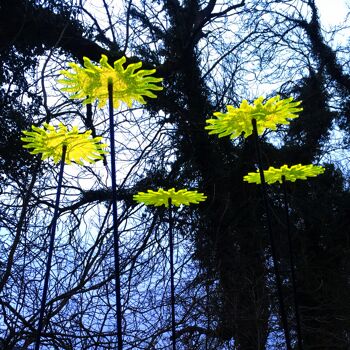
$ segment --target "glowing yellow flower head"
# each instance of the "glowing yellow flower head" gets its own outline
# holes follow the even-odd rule
[[[31,154],[37,154],[42,153],[42,159],[46,159],[52,157],[55,163],[57,163],[61,160],[63,145],[67,147],[66,152],[65,163],[69,164],[73,161],[82,165],[84,161],[91,163],[103,158],[102,155],[108,152],[104,150],[108,145],[100,143],[102,137],[91,138],[91,130],[80,134],[77,127],[73,127],[71,131],[68,131],[67,127],[61,123],[59,125],[57,130],[54,126],[44,123],[42,128],[32,125],[32,131],[23,131],[23,134],[27,137],[22,137],[21,140],[28,143],[22,147],[27,148],[32,148]]]
[[[134,200],[140,203],[143,203],[147,205],[153,205],[158,206],[165,205],[165,207],[169,207],[169,199],[171,199],[171,203],[176,206],[185,205],[189,205],[192,203],[197,204],[207,198],[203,193],[199,193],[196,191],[189,191],[185,189],[180,190],[176,192],[174,188],[167,190],[160,189],[157,191],[149,190],[146,192],[140,192],[132,197]]]
[[[156,98],[156,95],[150,90],[157,91],[164,89],[154,83],[162,82],[162,78],[157,78],[149,76],[156,72],[156,70],[137,70],[142,66],[142,62],[131,64],[124,69],[123,65],[126,61],[125,56],[114,62],[114,68],[108,64],[108,57],[103,54],[99,65],[93,64],[88,57],[84,57],[84,67],[74,63],[68,63],[74,72],[63,70],[60,73],[66,77],[57,81],[66,86],[61,90],[74,94],[69,97],[72,99],[80,99],[84,98],[83,104],[90,103],[96,99],[99,101],[98,106],[103,108],[106,104],[108,99],[108,81],[113,82],[113,99],[115,108],[119,107],[121,101],[131,108],[133,101],[137,101],[142,104],[146,103],[143,97]]]
[[[227,113],[215,112],[214,115],[218,118],[207,119],[206,121],[209,125],[204,128],[209,131],[209,134],[218,134],[219,138],[229,135],[231,139],[238,137],[244,132],[244,138],[249,136],[253,133],[252,119],[255,119],[257,123],[257,130],[259,135],[263,133],[265,129],[269,129],[276,130],[278,124],[289,124],[288,119],[293,119],[298,117],[297,113],[303,109],[298,107],[301,102],[293,102],[293,97],[281,100],[279,95],[278,95],[268,100],[263,104],[264,97],[257,98],[251,105],[244,99],[239,108],[236,108],[230,105],[227,106]]]
[[[305,180],[309,177],[315,177],[320,174],[324,173],[325,169],[321,166],[316,166],[311,164],[305,165],[297,164],[299,165],[294,165],[289,168],[287,165],[283,165],[281,168],[277,169],[270,166],[268,170],[264,170],[264,174],[266,183],[271,184],[276,182],[283,183],[282,176],[285,176],[285,180],[294,182],[299,179],[301,180]],[[259,170],[256,172],[252,172],[245,176],[244,177],[244,181],[251,183],[261,184]]]

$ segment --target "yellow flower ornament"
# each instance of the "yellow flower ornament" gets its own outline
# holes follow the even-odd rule
[[[277,124],[284,124],[286,125],[290,123],[288,119],[293,119],[298,117],[297,113],[303,110],[297,107],[302,103],[300,101],[292,102],[294,98],[282,99],[278,95],[268,100],[263,104],[264,97],[257,98],[251,105],[244,99],[239,108],[236,108],[230,105],[227,106],[227,113],[216,112],[212,114],[217,118],[207,119],[206,121],[209,125],[204,128],[209,131],[209,134],[218,134],[219,138],[226,136],[230,136],[231,140],[239,136],[243,133],[245,138],[251,135],[253,131],[252,123],[252,119],[256,119],[258,135],[260,135],[267,129],[277,130]]]
[[[264,174],[266,183],[271,184],[276,182],[283,183],[282,176],[284,176],[286,181],[294,182],[299,179],[301,180],[305,180],[309,177],[315,177],[320,174],[324,173],[325,169],[321,166],[316,166],[311,164],[305,165],[297,164],[299,165],[294,165],[289,168],[287,165],[283,165],[281,168],[277,169],[270,166],[268,170],[264,170]],[[245,176],[244,177],[244,181],[251,183],[261,184],[259,169],[257,172],[252,172]]]
[[[149,190],[146,192],[140,192],[132,197],[134,200],[140,203],[143,203],[147,205],[151,205],[158,206],[165,205],[165,207],[169,207],[169,199],[171,199],[171,203],[176,206],[184,205],[197,204],[207,198],[203,193],[199,193],[196,191],[189,191],[184,189],[177,191],[173,188],[168,190],[160,189],[157,191]]]
[[[69,131],[66,126],[61,123],[59,124],[58,128],[44,122],[43,129],[32,125],[32,131],[23,131],[24,136],[20,139],[28,144],[22,146],[29,149],[32,148],[31,154],[37,154],[42,153],[42,159],[46,159],[52,157],[55,163],[58,163],[62,157],[63,146],[67,146],[65,159],[65,163],[69,164],[73,161],[81,165],[85,162],[92,163],[103,158],[103,154],[107,153],[104,149],[108,146],[100,142],[102,137],[91,138],[91,131],[80,133],[77,127],[75,126]]]
[[[155,84],[162,81],[162,78],[158,78],[150,76],[156,72],[156,70],[137,70],[142,67],[142,62],[130,64],[124,69],[123,65],[126,61],[126,57],[123,57],[114,62],[114,67],[108,64],[108,56],[102,55],[99,65],[93,64],[89,58],[84,57],[84,67],[74,63],[68,63],[73,71],[63,70],[60,73],[66,77],[57,81],[65,86],[61,90],[70,93],[74,93],[69,97],[72,99],[85,99],[82,103],[87,104],[92,102],[97,98],[99,102],[97,106],[102,108],[106,105],[108,98],[108,83],[110,80],[113,84],[113,100],[115,108],[119,107],[120,102],[124,102],[128,107],[132,107],[132,102],[136,101],[142,104],[146,103],[143,96],[154,98],[158,97],[152,91],[159,91],[164,88]]]

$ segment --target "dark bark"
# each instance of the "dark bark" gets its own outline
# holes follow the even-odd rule
[[[308,3],[311,9],[312,14],[311,19],[309,22],[305,20],[293,20],[304,30],[307,35],[311,45],[311,51],[314,56],[319,62],[320,66],[320,70],[326,73],[336,82],[338,86],[346,95],[350,95],[350,76],[345,72],[343,67],[338,61],[336,53],[326,42],[322,34],[321,26],[317,8],[314,0],[308,0]]]
[[[72,19],[68,9],[62,13],[53,13],[50,9],[36,6],[33,1],[27,0],[2,0],[0,8],[0,50],[4,51],[13,45],[20,51],[31,49],[37,54],[43,54],[45,49],[48,50],[55,48],[60,49],[82,61],[82,57],[85,56],[97,61],[100,59],[102,53],[106,54],[109,52],[104,49],[93,40],[84,37],[84,29],[80,23]]]
[[[216,137],[209,136],[205,130],[205,119],[211,115],[215,108],[209,103],[208,93],[200,73],[193,30],[199,9],[191,7],[196,2],[191,2],[187,8],[181,8],[172,1],[168,7],[169,14],[173,21],[173,25],[169,30],[165,41],[169,57],[179,57],[179,67],[177,73],[168,78],[173,91],[181,92],[176,99],[169,97],[173,102],[168,111],[177,128],[176,140],[174,145],[178,150],[178,158],[184,170],[182,175],[190,179],[195,173],[200,180],[200,187],[208,196],[209,202],[202,206],[201,216],[208,228],[199,234],[206,243],[204,247],[198,247],[198,257],[206,268],[210,269],[214,266],[218,274],[222,292],[221,297],[221,305],[218,316],[219,326],[216,332],[222,340],[234,338],[239,349],[264,349],[267,337],[268,321],[268,302],[265,278],[266,274],[262,240],[256,238],[259,234],[253,224],[257,220],[250,215],[246,203],[241,203],[240,199],[245,197],[246,188],[239,184],[247,166],[248,160],[237,160],[240,156],[227,138],[218,141]]]

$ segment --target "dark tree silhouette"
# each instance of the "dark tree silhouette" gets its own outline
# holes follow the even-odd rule
[[[144,106],[115,112],[116,146],[120,165],[117,191],[121,253],[123,336],[125,349],[167,349],[170,343],[170,301],[167,294],[169,279],[167,255],[167,214],[164,208],[139,208],[132,200],[132,194],[150,189],[196,187],[208,196],[206,203],[177,211],[173,229],[175,249],[176,331],[178,349],[281,349],[284,345],[260,186],[243,183],[243,176],[256,168],[257,162],[253,139],[243,137],[233,140],[208,135],[204,127],[214,111],[224,111],[227,104],[238,106],[242,99],[254,100],[263,90],[267,98],[277,94],[303,101],[300,117],[275,132],[267,131],[260,138],[264,167],[308,163],[326,164],[326,173],[315,179],[287,184],[292,240],[304,349],[346,349],[350,347],[349,252],[349,172],[347,163],[339,157],[349,152],[349,64],[346,45],[337,51],[323,29],[315,1],[238,1],[156,0],[126,1],[119,7],[112,1],[0,0],[0,179],[0,303],[1,307],[0,336],[3,349],[29,348],[33,346],[47,241],[46,233],[52,216],[57,171],[50,162],[43,162],[23,149],[20,139],[21,131],[44,121],[78,123],[108,138],[107,115],[93,104],[87,108],[63,95],[55,84],[60,69],[66,69],[69,61],[81,62],[84,55],[97,62],[104,53],[111,63],[126,53],[128,64],[141,60],[146,68],[157,68],[156,75],[164,78],[164,90]],[[49,293],[42,337],[45,349],[110,349],[116,346],[115,306],[111,214],[111,192],[104,163],[97,166],[66,170]],[[297,341],[282,191],[277,184],[267,188],[292,339]],[[342,140],[336,144],[334,134]]]

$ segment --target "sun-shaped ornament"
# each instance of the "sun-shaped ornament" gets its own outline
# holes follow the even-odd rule
[[[176,206],[184,205],[197,204],[207,198],[203,193],[199,193],[196,191],[190,191],[183,189],[177,191],[173,188],[168,190],[160,189],[157,191],[149,190],[146,192],[140,192],[132,197],[137,202],[149,205],[159,206],[163,205],[168,208],[170,198],[172,204]]]
[[[305,165],[298,164],[290,167],[288,165],[284,165],[278,169],[270,166],[268,170],[264,170],[264,175],[266,183],[271,184],[276,182],[283,183],[283,175],[285,179],[287,181],[295,182],[297,180],[305,180],[309,177],[315,177],[320,174],[324,173],[325,169],[321,166],[316,166],[311,164]],[[256,172],[252,172],[245,176],[244,177],[244,181],[251,183],[261,184],[261,180],[259,170]]]
[[[138,70],[142,67],[142,62],[130,64],[124,69],[123,65],[126,61],[126,57],[123,57],[114,62],[114,67],[109,65],[107,55],[102,55],[99,64],[93,64],[89,58],[84,57],[84,67],[74,63],[69,63],[71,70],[62,70],[60,73],[64,75],[64,79],[59,79],[58,82],[66,86],[60,90],[72,93],[70,99],[84,99],[83,104],[91,103],[96,99],[99,101],[97,106],[101,108],[106,105],[108,98],[108,84],[110,81],[113,85],[113,103],[115,108],[119,107],[120,102],[124,102],[128,107],[132,107],[132,102],[136,101],[142,104],[146,103],[144,96],[151,98],[157,97],[152,91],[159,91],[164,88],[156,84],[161,82],[163,78],[158,78],[150,76],[156,72],[156,69],[148,70]]]
[[[54,162],[57,163],[62,159],[63,146],[66,146],[65,164],[70,164],[72,161],[82,165],[84,161],[89,163],[93,163],[98,160],[103,159],[103,155],[108,152],[104,150],[108,145],[101,143],[102,137],[91,138],[91,131],[80,133],[78,127],[74,126],[70,131],[61,122],[57,128],[47,123],[43,123],[43,129],[32,125],[32,131],[23,131],[24,136],[20,139],[28,144],[23,145],[24,148],[32,149],[31,154],[42,154],[42,160],[52,157]]]
[[[293,102],[293,98],[281,99],[279,94],[263,103],[264,97],[258,97],[251,106],[246,99],[243,101],[238,109],[230,105],[227,105],[227,113],[215,112],[213,114],[216,118],[207,119],[206,122],[211,125],[207,125],[204,129],[209,130],[209,134],[218,134],[219,138],[226,136],[230,136],[231,139],[238,137],[244,132],[245,139],[253,133],[252,119],[256,120],[258,136],[260,135],[267,129],[276,130],[278,124],[290,124],[289,119],[293,119],[298,117],[297,113],[303,110],[298,106],[302,103],[298,101]]]

